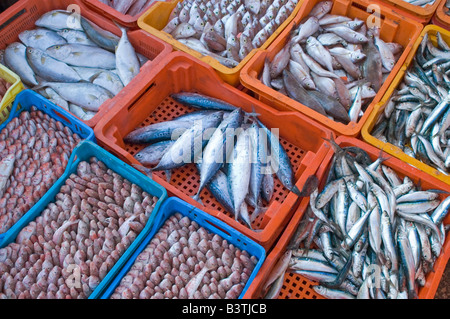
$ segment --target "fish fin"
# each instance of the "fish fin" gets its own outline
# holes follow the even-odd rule
[[[384,152],[381,148],[379,155],[380,160],[380,164],[392,158],[392,156],[388,156],[384,157],[383,154]]]
[[[334,137],[332,135],[329,139],[324,137],[321,138],[323,139],[329,143],[335,152],[337,154],[343,152],[343,150],[335,141]]]
[[[133,167],[138,170],[142,171],[151,179],[153,179],[152,174],[152,169],[146,167],[140,164],[132,164]]]
[[[251,222],[253,223],[259,215],[266,212],[268,208],[266,207],[262,207],[258,205],[257,206],[251,215]]]
[[[172,174],[171,170],[165,170],[166,178],[166,179],[169,184],[171,179]]]
[[[260,115],[261,114],[257,113],[253,105],[252,108],[252,112],[250,113],[245,112],[244,117],[244,121],[245,123],[249,121],[251,118],[253,121],[257,121],[256,120]]]
[[[40,81],[39,80],[38,85],[37,85],[31,88],[34,91],[36,91],[44,88],[48,86],[49,82],[45,81]]]
[[[192,199],[196,201],[203,206],[204,206],[204,205],[200,197],[200,193],[198,193],[190,198],[192,198]]]

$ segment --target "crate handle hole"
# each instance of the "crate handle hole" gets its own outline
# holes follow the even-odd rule
[[[61,119],[67,123],[71,124],[71,122],[68,118],[67,120],[67,117],[63,115],[56,110],[53,110],[53,113]]]

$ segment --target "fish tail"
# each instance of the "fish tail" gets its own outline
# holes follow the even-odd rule
[[[197,194],[191,197],[191,198],[203,206],[204,206],[204,205],[200,197],[200,192],[197,193]]]
[[[133,167],[138,170],[142,171],[151,179],[153,179],[153,175],[152,177],[153,172],[152,169],[146,167],[140,164],[132,164]]]
[[[329,139],[324,137],[321,138],[323,139],[329,143],[335,152],[336,153],[341,153],[343,151],[341,147],[336,143],[334,138],[332,135]]]
[[[251,120],[256,121],[257,119],[261,114],[257,113],[253,105],[252,108],[252,112],[250,113],[245,112],[244,117],[244,122],[248,122],[251,118]]]
[[[38,84],[37,85],[32,87],[31,89],[34,91],[37,91],[48,86],[49,82],[45,81],[38,81]]]

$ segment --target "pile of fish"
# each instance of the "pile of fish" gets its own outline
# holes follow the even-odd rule
[[[330,13],[333,5],[333,1],[322,1],[315,5],[307,17],[303,19],[299,26],[294,25],[285,45],[272,60],[266,59],[260,78],[261,82],[266,86],[276,90],[321,114],[341,123],[357,122],[373,99],[392,70],[402,51],[402,46],[396,43],[389,43],[382,40],[379,34],[379,27],[368,28],[364,21]]]
[[[63,174],[73,150],[81,140],[79,136],[71,131],[68,127],[33,107],[30,112],[24,111],[8,123],[0,132],[0,234],[7,232],[46,192],[59,177]]]
[[[294,187],[294,174],[290,160],[277,136],[256,118],[257,114],[246,114],[242,109],[218,99],[195,93],[183,92],[170,95],[176,101],[182,104],[199,110],[181,116],[172,120],[149,125],[134,130],[124,138],[125,143],[150,145],[134,156],[143,165],[134,166],[150,175],[155,171],[165,171],[169,183],[172,170],[194,162],[200,174],[200,184],[194,199],[200,202],[200,194],[205,187],[209,190],[225,210],[251,227],[252,222],[265,211],[264,202],[270,203],[274,192],[274,175],[290,191],[296,192],[298,188]],[[255,209],[250,216],[248,205]]]
[[[179,2],[171,13],[167,24],[162,31],[171,34],[173,38],[204,55],[213,57],[226,67],[232,68],[236,66],[254,49],[260,48],[284,21],[289,17],[296,7],[298,0],[219,0],[185,0]]]
[[[13,85],[4,79],[0,78],[0,101],[1,101],[8,90],[8,89]]]
[[[169,217],[147,246],[139,255],[130,270],[124,277],[110,298],[115,299],[237,299],[240,295],[258,261],[255,256],[250,256],[247,251],[239,249],[217,234],[211,233],[194,221],[177,213]]]
[[[315,190],[311,195],[309,206],[304,218],[300,223],[287,248],[267,282],[268,293],[266,297],[277,297],[282,284],[285,271],[296,273],[319,284],[312,288],[319,294],[328,298],[355,299],[383,299],[416,298],[418,289],[425,285],[425,277],[433,268],[436,258],[441,254],[446,235],[446,230],[443,223],[450,207],[450,196],[442,200],[443,191],[431,189],[423,190],[407,176],[402,178],[391,168],[383,164],[384,158],[380,157],[373,162],[365,151],[356,147],[341,148],[333,143],[336,152],[322,191]]]
[[[107,5],[113,8],[119,12],[126,15],[135,16],[141,13],[146,11],[156,0],[98,0],[98,1]]]
[[[88,162],[82,162],[78,165],[76,174],[72,174],[55,197],[55,201],[49,204],[37,218],[21,230],[15,241],[0,250],[0,299],[84,299],[88,298],[145,226],[157,200],[137,186],[109,169],[95,157]]]
[[[136,52],[128,39],[127,30],[118,25],[122,32],[121,38],[103,29],[81,16],[78,20],[72,16],[72,12],[61,10],[57,10],[44,13],[35,23],[36,28],[32,30],[26,30],[19,34],[20,42],[15,42],[8,45],[2,55],[4,60],[0,62],[19,75],[24,84],[83,120],[90,120],[96,114],[103,103],[117,94],[140,72],[141,63],[145,63],[146,58]]]
[[[431,41],[428,33],[426,33],[402,81],[394,91],[385,105],[384,111],[380,115],[371,133],[376,138],[383,142],[392,144],[402,149],[404,153],[425,163],[445,174],[450,173],[450,137],[450,79],[448,75],[450,68],[450,48],[438,31],[436,37],[436,47]]]

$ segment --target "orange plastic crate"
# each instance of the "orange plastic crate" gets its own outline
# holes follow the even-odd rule
[[[285,251],[285,249],[298,226],[309,204],[309,198],[304,198],[298,208],[284,232],[273,249],[268,255],[264,263],[250,288],[247,292],[244,298],[254,299],[263,298],[263,287],[274,266]],[[407,176],[411,178],[417,186],[420,181],[422,189],[438,189],[446,192],[450,192],[450,186],[394,157],[389,157],[388,154],[382,153],[384,158],[390,158],[382,163],[390,167],[396,171],[400,178]],[[285,275],[284,283],[278,298],[283,299],[323,299],[323,297],[317,294],[312,288],[317,283],[296,274],[287,272]],[[425,286],[420,288],[418,293],[419,299],[433,299],[438,287],[450,255],[450,239],[447,238],[442,249],[442,253],[437,259],[434,265],[434,272],[430,272],[427,276]],[[355,146],[364,150],[368,153],[372,160],[376,160],[380,155],[380,150],[358,139],[350,137],[340,136],[335,142],[342,147]],[[323,189],[324,185],[334,153],[334,151],[330,150],[319,167],[315,172],[315,174],[321,182],[318,189]],[[450,214],[444,219],[444,225],[450,224]],[[447,197],[449,193],[441,195],[441,199]]]
[[[114,20],[127,27],[131,29],[139,29],[137,22],[140,16],[146,12],[149,8],[156,3],[151,4],[147,9],[136,15],[132,16],[128,14],[124,14],[119,12],[113,8],[105,4],[98,0],[82,0],[86,5],[88,7],[92,10],[108,18],[109,19]]]
[[[445,7],[446,1],[447,0],[441,0],[432,19],[432,23],[442,27],[443,28],[450,30],[450,16],[445,13],[449,11],[450,10]]]
[[[352,122],[348,124],[337,122],[309,108],[304,105],[277,91],[264,85],[259,79],[263,69],[265,60],[267,57],[271,62],[276,55],[285,45],[295,21],[300,21],[310,13],[311,9],[321,0],[313,0],[311,1],[305,1],[295,19],[271,45],[267,50],[257,52],[249,62],[242,70],[240,77],[243,85],[256,94],[261,101],[278,110],[284,111],[288,110],[300,112],[331,129],[338,135],[343,135],[355,137],[359,135],[362,127],[372,110],[375,104],[380,100],[399,70],[409,52],[423,27],[420,23],[409,18],[390,11],[381,6],[381,25],[380,34],[382,39],[387,42],[394,41],[403,45],[404,50],[392,71],[362,116],[357,123]],[[365,21],[369,16],[367,9],[370,3],[364,0],[334,0],[331,14],[343,15],[353,18],[357,18]]]
[[[36,28],[35,23],[44,13],[54,10],[72,10],[74,5],[79,7],[81,15],[91,21],[103,28],[119,36],[121,35],[120,29],[109,19],[101,16],[101,15],[90,10],[79,0],[22,0],[15,4],[6,11],[0,15],[0,49],[4,49],[10,44],[16,41],[20,42],[18,35],[23,31]],[[122,104],[141,90],[144,85],[147,73],[151,71],[155,66],[159,64],[164,57],[172,52],[172,47],[168,44],[153,36],[141,30],[135,30],[128,33],[130,41],[138,52],[150,59],[141,69],[141,72],[117,95],[103,104],[98,112],[90,121],[82,121],[92,128],[93,128],[106,113],[117,104]]]
[[[306,168],[319,166],[328,149],[323,138],[332,137],[332,132],[319,124],[311,123],[306,117],[294,112],[283,112],[275,111],[239,90],[223,82],[210,66],[182,52],[175,52],[164,60],[154,72],[152,80],[148,82],[142,94],[137,94],[133,100],[116,107],[100,121],[94,131],[99,144],[128,163],[139,163],[133,156],[145,146],[124,144],[123,138],[136,128],[154,123],[168,120],[194,110],[174,101],[169,95],[183,91],[199,93],[217,98],[238,106],[248,112],[254,107],[261,121],[269,128],[279,128],[282,144],[289,154],[295,174],[296,186],[301,190],[307,177],[304,173]],[[276,178],[274,196],[266,213],[259,216],[252,225],[253,230],[235,220],[234,216],[227,212],[206,189],[200,194],[204,207],[190,197],[198,192],[199,174],[194,164],[189,164],[172,171],[172,178],[169,184],[163,172],[157,172],[153,174],[155,180],[166,188],[170,194],[178,197],[220,219],[269,250],[288,222],[299,202],[297,196],[285,189]]]

